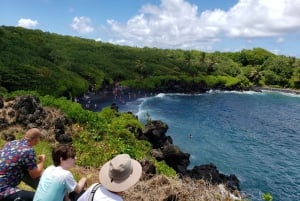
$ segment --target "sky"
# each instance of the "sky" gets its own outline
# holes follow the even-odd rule
[[[74,36],[122,45],[127,45],[137,47],[152,47],[168,49],[198,50],[208,52],[218,51],[223,52],[233,52],[260,47],[279,55],[293,56],[300,58],[300,5],[300,0],[0,0],[0,25],[11,26],[19,26],[30,29],[38,29],[46,32]]]

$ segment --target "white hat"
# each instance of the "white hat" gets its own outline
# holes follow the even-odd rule
[[[99,173],[99,179],[101,184],[107,189],[113,192],[121,192],[126,190],[135,184],[140,178],[142,174],[142,168],[141,164],[137,161],[133,159],[132,160],[128,154],[119,154],[109,161],[104,164]]]

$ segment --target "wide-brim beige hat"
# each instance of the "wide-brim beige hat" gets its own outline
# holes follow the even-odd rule
[[[142,174],[142,168],[141,164],[137,161],[133,159],[132,160],[128,154],[119,154],[109,161],[104,164],[101,169],[99,173],[99,179],[101,184],[107,189],[113,192],[121,192],[126,190],[132,186],[137,183],[137,182],[140,178]]]

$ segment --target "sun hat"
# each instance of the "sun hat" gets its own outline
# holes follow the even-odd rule
[[[101,184],[107,189],[113,192],[121,192],[126,190],[135,184],[140,178],[142,174],[142,168],[141,164],[137,161],[133,159],[132,160],[128,154],[119,154],[109,161],[104,164],[101,169],[99,173],[99,179]]]

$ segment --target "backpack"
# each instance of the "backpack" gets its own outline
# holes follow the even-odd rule
[[[97,184],[92,188],[88,201],[93,201],[94,195],[97,190],[97,189],[102,185],[99,183]]]

